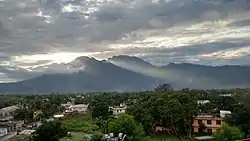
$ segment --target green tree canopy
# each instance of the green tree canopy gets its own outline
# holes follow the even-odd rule
[[[58,121],[53,121],[45,123],[39,127],[35,133],[34,138],[33,136],[33,141],[59,141],[59,139],[65,136],[67,132],[66,131],[64,127],[63,129],[62,123]]]
[[[144,133],[143,128],[140,124],[137,124],[133,117],[133,116],[125,114],[120,114],[113,120],[111,120],[108,124],[108,131],[111,133],[115,133],[113,134],[118,135],[120,133],[126,134],[129,139],[135,141],[140,141],[144,137]]]
[[[92,108],[92,117],[95,118],[99,118],[106,119],[108,118],[110,114],[108,105],[105,103],[101,102],[99,103],[95,103]]]
[[[232,126],[232,127],[227,124],[225,124],[220,128],[221,129],[212,135],[216,138],[217,141],[235,141],[239,139],[242,139],[243,138],[243,134],[240,129],[235,126]]]
[[[250,117],[249,119],[250,115],[250,107],[245,105],[238,105],[240,106],[235,106],[234,110],[232,112],[231,116],[227,117],[226,120],[230,125],[232,125],[240,127],[244,133],[246,137],[250,137]]]
[[[157,87],[155,89],[156,92],[169,92],[173,90],[173,88],[168,84],[162,84],[164,85],[160,85]]]

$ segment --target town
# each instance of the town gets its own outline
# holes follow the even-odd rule
[[[242,89],[226,90],[192,90],[186,89],[175,91],[164,85],[158,87],[153,91],[133,93],[120,93],[116,92],[108,93],[91,93],[63,94],[55,93],[44,95],[35,94],[17,95],[12,94],[6,95],[1,95],[0,124],[0,140],[19,141],[64,141],[68,140],[75,141],[120,141],[124,140],[133,141],[173,141],[178,140],[182,141],[201,140],[222,141],[249,140],[250,134],[250,91]]]

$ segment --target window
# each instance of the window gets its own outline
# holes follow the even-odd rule
[[[221,125],[221,120],[216,120],[216,125]]]
[[[202,120],[198,120],[198,124],[202,124]]]
[[[208,134],[209,133],[212,133],[212,129],[207,129]]]
[[[207,120],[207,124],[210,125],[212,124],[212,121],[211,120]]]

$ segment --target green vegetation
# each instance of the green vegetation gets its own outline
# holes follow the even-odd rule
[[[73,141],[86,141],[86,135],[93,134],[93,140],[99,141],[103,139],[104,134],[112,132],[116,135],[120,133],[125,133],[127,141],[170,141],[181,140],[179,141],[193,140],[193,129],[192,125],[194,116],[204,113],[218,115],[219,110],[228,110],[232,112],[231,116],[225,117],[226,124],[222,126],[221,130],[213,134],[219,141],[229,141],[246,137],[250,137],[250,91],[241,89],[227,90],[192,90],[186,89],[175,91],[167,84],[158,87],[153,91],[149,92],[129,93],[97,93],[75,94],[59,94],[55,93],[48,95],[22,95],[0,96],[1,100],[5,103],[0,105],[2,107],[14,104],[20,105],[21,109],[16,112],[15,119],[22,120],[28,123],[40,120],[44,121],[53,115],[58,113],[62,113],[64,109],[60,104],[68,102],[79,104],[88,103],[89,105],[88,112],[84,114],[78,114],[65,117],[57,121],[47,123],[45,122],[29,140],[34,141],[44,140],[49,141],[54,141],[59,140],[64,141],[68,139],[67,132],[70,132]],[[116,106],[122,103],[127,105],[126,113],[115,116],[109,111],[109,106]],[[152,128],[155,125],[165,127],[168,132],[161,134],[154,132]],[[197,104],[197,100],[208,100],[211,102],[204,104]],[[41,115],[34,118],[33,113],[38,110],[42,111]],[[232,96],[220,96],[220,94],[232,94]],[[205,132],[206,126],[200,125]]]
[[[66,129],[67,131],[74,132],[75,132],[92,133],[96,131],[100,130],[98,126],[96,125],[96,121],[93,119],[92,119],[90,114],[85,114],[87,115],[77,115],[70,117],[68,117],[62,120],[63,125]]]
[[[228,126],[230,125],[225,124],[223,125],[222,126],[219,131],[214,134],[213,136],[217,138],[215,139],[218,141],[235,141],[243,138],[243,135],[240,129],[234,126],[232,127]]]
[[[145,140],[145,136],[142,125],[141,124],[137,124],[133,117],[133,116],[125,114],[119,114],[115,119],[111,120],[108,124],[108,129],[109,133],[113,133],[117,135],[120,133],[123,133],[127,135],[129,139],[130,140],[137,141],[141,141]]]
[[[36,131],[32,138],[33,141],[59,141],[59,139],[65,136],[67,132],[65,128],[63,127],[61,122],[59,121],[50,121],[52,122],[47,122],[40,126]]]

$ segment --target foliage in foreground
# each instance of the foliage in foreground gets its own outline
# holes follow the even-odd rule
[[[234,126],[232,126],[232,127],[227,124],[225,124],[220,128],[221,129],[212,135],[216,138],[217,141],[235,141],[239,139],[242,139],[243,137],[243,135],[240,129]]]
[[[120,133],[126,134],[128,139],[130,140],[137,141],[143,141],[145,140],[144,133],[142,125],[136,123],[136,122],[133,117],[133,116],[125,114],[121,114],[117,116],[118,117],[112,120],[108,123],[108,131],[111,133],[115,133],[113,134],[118,135]]]
[[[60,138],[64,137],[67,133],[67,132],[64,127],[63,127],[61,122],[57,121],[51,121],[46,123],[45,123],[39,127],[36,131],[34,136],[33,136],[31,140],[34,141],[59,141]]]

